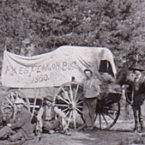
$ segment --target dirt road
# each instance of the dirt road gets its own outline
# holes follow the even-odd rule
[[[142,133],[136,133],[132,131],[134,126],[134,124],[133,120],[127,121],[123,121],[123,122],[119,120],[111,130],[97,130],[97,129],[90,131],[80,131],[80,132],[73,130],[71,131],[72,135],[70,136],[66,136],[62,134],[43,134],[42,138],[40,142],[38,142],[38,139],[36,139],[30,142],[25,143],[25,145],[145,145],[145,134],[144,136],[140,136],[144,134]]]
[[[95,131],[91,131],[79,132],[73,131],[71,136],[67,136],[60,134],[52,134],[54,135],[47,134],[43,134],[42,139],[39,143],[37,139],[36,139],[33,141],[25,143],[25,145],[130,145],[141,144],[145,144],[145,137],[141,137],[138,135],[132,132],[114,131],[101,131],[93,130]]]
[[[72,135],[70,136],[66,136],[62,134],[43,134],[42,139],[39,143],[38,140],[39,139],[36,139],[30,142],[25,143],[25,145],[145,145],[145,136],[141,136],[142,134],[132,132],[134,125],[134,124],[133,120],[128,121],[124,121],[118,120],[118,121],[112,129],[107,131],[107,130],[102,131],[96,129],[92,131],[80,131],[80,132],[73,130],[71,131]]]
[[[110,129],[112,130],[104,131],[99,130],[87,131],[80,131],[71,130],[72,135],[71,136],[67,136],[59,133],[55,134],[44,134],[43,133],[42,138],[39,142],[37,137],[34,140],[30,141],[28,141],[22,145],[145,145],[145,134],[142,138],[141,134],[139,134],[132,132],[134,125],[134,123],[132,119],[127,119],[130,121],[124,121],[125,119],[122,114],[121,114],[116,124]],[[0,141],[0,145],[10,145],[9,143],[4,141]],[[130,109],[131,118],[133,118],[133,115],[131,114],[132,110]],[[145,119],[145,112],[143,112],[144,114],[144,121]],[[19,145],[17,144],[12,144],[15,145]],[[145,108],[144,106],[143,111]],[[145,121],[144,124],[145,126]]]
[[[143,137],[142,134],[136,133],[132,131],[133,126],[133,122],[132,121],[130,122],[119,122],[110,130],[96,130],[98,129],[86,131],[81,131],[71,130],[72,135],[71,136],[67,136],[63,134],[58,133],[52,134],[42,134],[42,139],[39,141],[37,137],[33,140],[25,142],[23,145],[145,145],[145,132]],[[0,141],[0,145],[12,145],[5,141]],[[21,145],[19,144],[12,144],[15,145]]]

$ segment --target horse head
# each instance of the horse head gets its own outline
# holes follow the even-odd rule
[[[122,68],[118,71],[117,76],[116,80],[117,78],[117,83],[121,85],[121,86],[127,84],[129,83],[127,82],[133,81],[134,77],[131,75],[132,73],[130,75],[130,70],[127,68]]]
[[[134,83],[136,78],[136,74],[132,71],[128,71],[126,76],[126,80],[125,80],[127,84],[130,83]]]

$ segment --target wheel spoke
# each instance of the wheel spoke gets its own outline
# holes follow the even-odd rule
[[[30,109],[30,103],[28,97],[26,97],[26,101],[29,111]]]
[[[113,109],[109,109],[111,113],[112,112],[117,112],[118,110]]]
[[[68,122],[70,122],[72,117],[73,113],[71,110],[68,118]]]
[[[97,119],[97,124],[98,128],[104,129],[108,129],[112,127],[116,122],[119,116],[120,110],[120,106],[119,102],[117,103],[115,103],[107,107],[108,106],[103,106],[98,109],[98,110],[100,109],[101,111],[98,111],[98,115],[99,115]],[[101,121],[102,119],[102,123]]]
[[[20,95],[19,92],[16,91],[15,94],[15,95],[17,99]]]
[[[3,106],[1,107],[6,106],[12,106],[12,105],[8,103],[4,103],[2,104]]]
[[[12,110],[9,109],[4,111],[6,113],[10,113],[10,115]]]
[[[76,108],[76,109],[80,114],[84,114],[83,113],[80,109]]]
[[[108,113],[110,114],[114,114],[118,111],[109,110]]]
[[[108,123],[103,113],[102,112],[103,119],[104,119],[107,126],[108,128]]]
[[[16,100],[14,96],[14,93],[10,93],[7,97],[11,102],[14,102]]]
[[[7,108],[12,108],[12,106],[4,106],[5,110]]]
[[[113,107],[110,107],[107,109],[113,112],[118,112],[118,107],[116,106],[111,106]]]
[[[59,97],[57,98],[63,101],[67,104],[71,104],[69,102],[59,95],[55,97]]]
[[[9,95],[8,93],[7,98],[10,98],[10,94]]]
[[[114,117],[109,114],[107,114],[113,121],[114,119]]]
[[[64,112],[66,111],[69,110],[69,108],[67,108],[62,111]],[[68,112],[69,112],[70,111],[68,111]]]
[[[79,108],[83,109],[83,106],[77,105],[77,108]]]
[[[72,117],[72,111],[69,111],[66,113],[66,116],[69,114],[69,117],[68,118],[67,128],[69,127],[69,124],[70,124],[71,118]],[[70,113],[70,114],[69,113]]]
[[[81,101],[77,102],[77,106],[78,105],[83,103],[82,99]]]
[[[70,84],[65,84],[60,87],[55,98],[54,102],[55,106],[59,107],[64,113],[65,113],[68,124],[67,122],[67,126],[70,126],[70,122],[72,124],[75,129],[77,126],[77,115],[81,115],[81,117],[83,113],[82,109],[83,109],[82,103],[83,105],[82,93],[78,93],[80,92],[79,88],[80,90],[80,85],[76,83],[68,83]]]
[[[73,120],[74,128],[76,128],[76,112],[77,114],[76,110],[73,110]]]
[[[67,117],[70,112],[69,110],[66,114]]]
[[[15,96],[16,95],[12,94],[10,96],[12,100],[15,100]]]
[[[102,119],[101,121],[101,116],[99,112],[99,124],[100,130],[102,126],[101,123]]]
[[[69,89],[70,97],[72,101],[74,100],[73,96],[73,92],[72,87],[73,86],[69,85]]]
[[[6,98],[8,102],[12,105],[14,104],[10,101],[10,99],[9,98]]]
[[[71,103],[71,101],[68,95],[64,89],[63,87],[61,88],[69,102]]]
[[[78,92],[79,87],[78,83],[75,91],[75,98],[74,96],[75,100],[76,100]]]
[[[68,104],[54,104],[58,107],[68,107]]]
[[[81,94],[79,94],[76,99],[76,103],[77,102],[80,100],[81,96]]]

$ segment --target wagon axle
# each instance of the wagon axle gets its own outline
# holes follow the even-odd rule
[[[73,100],[68,106],[69,109],[72,110],[76,110],[76,104]]]

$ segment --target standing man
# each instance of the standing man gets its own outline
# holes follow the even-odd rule
[[[86,78],[83,83],[84,83],[83,90],[84,88],[84,98],[83,113],[84,119],[86,123],[86,126],[91,129],[93,129],[96,117],[96,111],[97,99],[100,95],[101,89],[100,90],[101,81],[95,77],[93,76],[93,72],[89,69],[85,69],[84,72]]]
[[[135,70],[135,77],[134,84],[135,90],[138,90],[139,89],[139,85],[145,82],[145,77],[141,71],[143,70],[138,71],[140,70]],[[144,90],[143,89],[143,91],[144,91]]]
[[[11,123],[8,123],[7,126],[6,126],[0,130],[0,139],[7,139],[8,137],[9,141],[10,141],[14,142],[22,140],[24,141],[28,140],[33,139],[34,135],[33,137],[33,132],[34,128],[32,124],[31,123],[31,114],[29,110],[28,110],[24,101],[22,100],[24,99],[17,98],[14,104],[16,105],[16,112],[14,120],[11,121]]]

